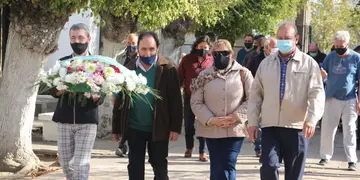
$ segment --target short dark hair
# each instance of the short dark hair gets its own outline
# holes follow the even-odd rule
[[[142,40],[146,37],[153,37],[153,38],[155,41],[157,47],[159,47],[160,43],[158,36],[154,31],[142,31],[144,32],[140,32],[138,38],[138,42],[137,44],[139,45],[141,40]]]
[[[353,50],[357,52],[360,51],[360,45],[358,46]]]
[[[254,36],[251,34],[246,34],[244,37],[244,38],[249,37],[253,38],[254,40]]]
[[[266,36],[263,35],[261,34],[258,35],[257,34],[254,38],[254,40],[257,40]]]
[[[199,44],[203,42],[206,42],[210,47],[211,45],[211,41],[209,36],[205,35],[206,36],[201,36],[196,39],[192,46],[192,48],[191,53],[195,51],[195,50],[198,45]]]
[[[214,42],[217,41],[218,37],[214,32],[208,32],[204,35],[208,36],[208,37],[210,40],[210,42]]]

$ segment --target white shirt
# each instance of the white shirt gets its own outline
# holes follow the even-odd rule
[[[80,55],[76,55],[73,51],[72,56],[73,57],[78,56]],[[90,56],[89,51],[88,51],[85,56]]]
[[[147,71],[141,62],[140,63],[140,58],[139,56],[136,62],[136,67],[139,67],[145,72],[149,71],[148,70]],[[153,67],[155,63],[157,63],[158,56],[156,56],[155,60],[150,67],[149,70]]]

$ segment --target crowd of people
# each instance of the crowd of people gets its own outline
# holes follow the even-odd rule
[[[278,180],[280,164],[284,163],[286,180],[301,180],[303,176],[309,141],[314,134],[318,122],[322,117],[321,126],[320,165],[326,165],[333,155],[334,139],[338,125],[341,119],[344,137],[343,141],[349,170],[356,170],[357,157],[356,152],[356,123],[360,109],[359,97],[360,61],[359,47],[354,51],[349,48],[350,37],[348,31],[338,31],[334,36],[334,50],[327,55],[321,52],[316,42],[310,44],[308,53],[302,52],[297,46],[299,38],[295,24],[284,24],[279,27],[275,38],[249,34],[244,37],[244,47],[236,55],[230,42],[224,39],[218,39],[212,34],[206,34],[196,39],[189,54],[182,56],[179,66],[157,53],[160,42],[156,33],[151,31],[129,34],[126,43],[126,49],[114,58],[121,64],[146,77],[148,86],[157,90],[162,98],[158,99],[149,94],[143,96],[152,106],[134,97],[132,104],[129,97],[120,93],[114,100],[112,127],[113,138],[118,144],[115,154],[121,157],[128,157],[128,175],[130,180],[144,180],[146,149],[154,172],[154,180],[168,180],[168,158],[169,141],[177,141],[184,125],[185,138],[184,159],[193,156],[195,136],[199,142],[199,160],[203,162],[210,161],[210,180],[236,180],[236,162],[245,138],[249,138],[254,144],[254,155],[260,158],[261,165],[260,174],[262,180]],[[65,92],[52,89],[52,95],[60,99],[53,118],[58,125],[58,139],[59,161],[67,180],[88,180],[89,174],[91,151],[94,143],[98,118],[98,106],[103,103],[103,97],[94,97],[89,99],[86,107],[80,107],[76,101],[59,104],[68,98],[61,95]],[[89,56],[88,44],[91,40],[88,28],[83,24],[74,24],[70,30],[70,40],[74,53],[59,60],[63,60],[76,56]]]

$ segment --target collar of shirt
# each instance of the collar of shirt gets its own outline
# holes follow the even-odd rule
[[[140,61],[140,57],[138,57],[136,63],[136,67],[138,68],[139,67],[145,72],[149,71],[145,69],[145,68]],[[153,67],[156,62],[157,64],[158,56],[156,56],[156,58],[154,62],[150,67],[149,70]]]
[[[90,56],[90,54],[88,50],[85,56]],[[80,55],[76,55],[75,53],[72,53],[72,57],[78,56]]]
[[[284,63],[287,64],[290,60],[294,58],[297,51],[296,49],[295,52],[292,53],[288,58],[289,59],[286,59],[280,55],[280,52],[278,55],[279,59]]]

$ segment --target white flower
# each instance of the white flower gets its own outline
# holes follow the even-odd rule
[[[116,86],[116,85],[110,82],[105,82],[102,87],[103,91],[107,94],[108,94],[108,95],[113,93],[116,92],[117,87]]]
[[[74,84],[75,78],[74,73],[70,73],[72,74],[67,74],[65,77],[65,82],[69,83]]]
[[[144,77],[141,73],[138,75],[139,83],[143,85],[147,85],[147,81],[146,77]]]
[[[55,65],[49,70],[49,74],[53,76],[58,74],[59,70],[60,70],[61,66],[59,61],[56,61]]]
[[[91,73],[95,72],[97,68],[96,64],[92,63],[87,63],[85,66],[85,71],[89,73]]]
[[[126,81],[126,88],[130,91],[134,91],[136,88],[136,83],[133,81]]]
[[[61,78],[59,77],[55,78],[53,81],[53,85],[56,86],[60,83],[62,83],[61,80]]]
[[[74,60],[73,62],[72,60],[71,66],[72,68],[76,68],[82,64],[83,62],[83,60]]]
[[[68,86],[62,83],[58,83],[58,86],[57,84],[56,89],[61,90],[65,90],[69,87]]]
[[[62,78],[64,78],[67,73],[67,69],[65,68],[61,68],[59,71],[59,76]]]
[[[105,67],[104,73],[105,75],[105,77],[110,77],[114,75],[115,74],[115,70],[111,67]]]
[[[77,72],[76,74],[75,72],[74,79],[74,84],[76,84],[85,83],[87,80],[88,79],[85,73],[83,72]]]
[[[123,84],[125,80],[125,78],[122,74],[116,73],[114,75],[108,78],[107,77],[107,81],[114,83],[116,85]]]
[[[94,84],[93,86],[89,86],[91,87],[91,91],[94,92],[99,92],[100,91],[100,87]]]
[[[122,86],[117,86],[116,88],[116,92],[120,92],[122,90]]]

